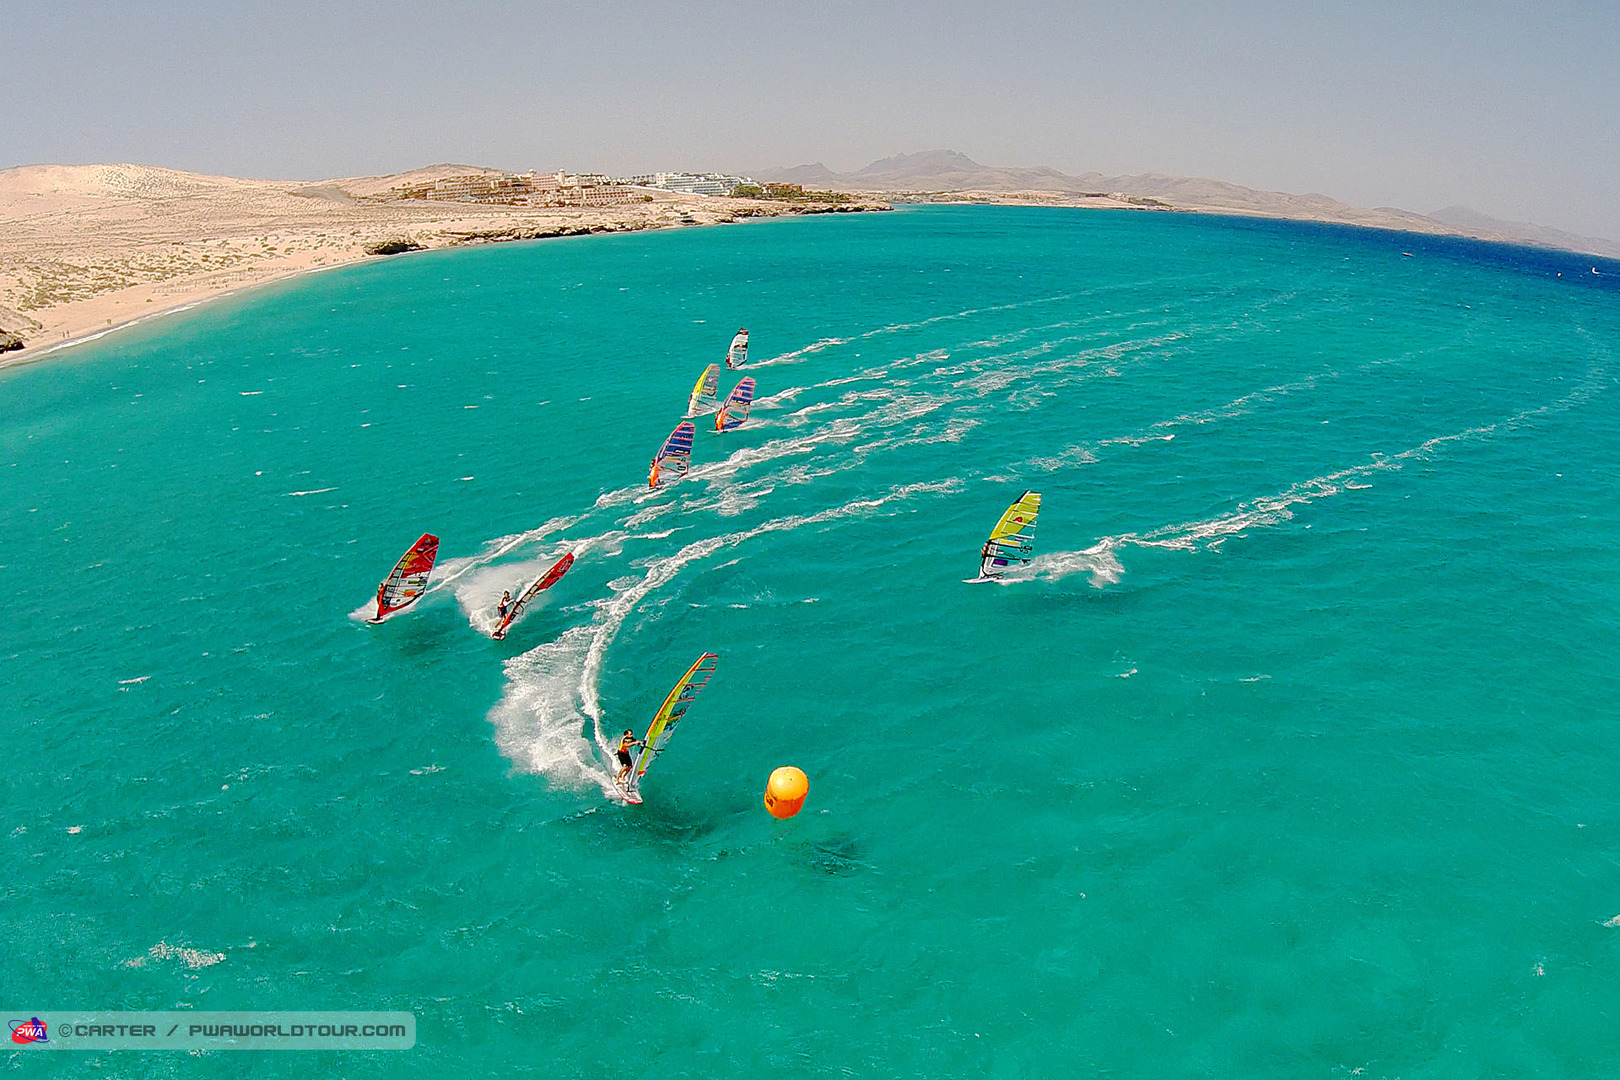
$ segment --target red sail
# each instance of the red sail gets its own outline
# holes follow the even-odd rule
[[[423,593],[435,562],[440,540],[432,534],[424,534],[399,560],[386,580],[379,586],[377,598],[377,613],[371,622],[380,622],[388,616],[413,604]]]
[[[574,563],[575,556],[570,553],[565,555],[542,576],[531,584],[511,606],[492,634],[495,640],[503,639],[512,623],[517,619],[525,606],[537,595],[550,587],[563,576]]]

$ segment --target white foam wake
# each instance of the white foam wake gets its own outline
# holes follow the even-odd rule
[[[584,790],[596,785],[606,794],[613,789],[611,774],[598,763],[591,741],[585,738],[582,717],[575,704],[578,670],[583,666],[594,630],[590,625],[573,627],[558,638],[505,661],[506,690],[488,716],[495,729],[496,746],[518,771],[540,774],[559,787]]]
[[[1239,417],[1251,412],[1259,405],[1271,402],[1287,395],[1311,389],[1323,380],[1337,377],[1337,372],[1325,371],[1288,383],[1268,387],[1248,393],[1217,407],[1187,413],[1149,425],[1133,433],[1074,444],[1054,455],[1033,458],[1023,465],[1044,472],[1051,472],[1071,466],[1096,463],[1104,449],[1113,446],[1134,447],[1157,441],[1172,441],[1179,428],[1201,426]]]
[[[487,541],[482,550],[475,555],[443,560],[437,566],[424,593],[424,597],[451,585],[469,573],[487,566],[525,545],[538,542],[579,522],[584,515],[564,515],[549,520],[536,528]]]
[[[953,479],[899,486],[878,497],[854,500],[820,512],[774,518],[754,527],[692,541],[671,554],[646,560],[640,577],[625,576],[608,583],[614,595],[598,602],[591,622],[506,662],[506,691],[488,716],[496,731],[496,744],[519,770],[543,775],[562,788],[587,788],[595,784],[609,797],[614,790],[609,770],[600,763],[610,754],[608,734],[602,728],[603,712],[599,697],[601,670],[607,650],[637,606],[691,565],[760,536],[872,513],[894,502],[929,494],[960,490],[961,480]]]
[[[974,308],[913,321],[890,324],[846,337],[827,337],[797,349],[746,366],[763,367],[797,362],[828,348],[920,328],[940,323],[970,318],[976,315],[1011,310],[1068,299],[1072,293],[1005,304]]]

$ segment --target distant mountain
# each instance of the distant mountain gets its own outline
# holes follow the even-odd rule
[[[1433,212],[1427,216],[1432,219],[1480,235],[1491,233],[1523,239],[1543,246],[1592,253],[1620,259],[1620,245],[1600,238],[1588,237],[1541,225],[1498,219],[1466,207],[1453,205]]]
[[[829,169],[820,162],[788,168],[776,168],[766,171],[761,178],[771,182],[797,184],[812,188],[826,188],[840,183],[841,175]]]
[[[848,178],[858,183],[904,189],[949,190],[1018,190],[1077,191],[1079,179],[1044,166],[1032,168],[993,168],[984,166],[955,151],[939,150],[888,157],[874,162]]]
[[[1216,179],[1180,177],[1154,173],[1110,176],[1093,171],[1071,176],[1049,167],[1005,168],[985,166],[953,150],[935,150],[882,158],[853,173],[837,173],[820,164],[762,171],[760,179],[848,191],[907,193],[979,191],[990,193],[1040,192],[1077,194],[1105,193],[1157,199],[1181,209],[1217,210],[1271,217],[1331,222],[1440,234],[1459,234],[1620,257],[1620,244],[1535,225],[1498,220],[1461,207],[1451,207],[1428,216],[1392,207],[1360,208],[1320,194],[1297,194],[1252,189]]]

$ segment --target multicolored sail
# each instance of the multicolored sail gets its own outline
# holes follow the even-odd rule
[[[546,572],[529,585],[511,605],[491,635],[494,640],[503,640],[510,627],[518,618],[527,604],[542,592],[557,582],[573,565],[575,557],[572,553],[566,554]]]
[[[683,421],[669,435],[652,461],[649,474],[649,487],[656,488],[680,479],[689,470],[691,453],[695,436],[695,426],[689,421]]]
[[[1032,543],[1042,496],[1035,491],[1025,491],[1022,496],[1006,510],[992,531],[981,552],[981,579],[1002,575],[1010,565],[1028,563],[1032,557]]]
[[[734,388],[721,406],[716,415],[715,429],[722,432],[732,430],[742,425],[747,419],[754,395],[756,382],[755,377],[744,377]]]
[[[676,727],[698,695],[707,685],[716,670],[718,656],[714,653],[704,653],[691,666],[669,692],[651,723],[643,740],[643,745],[626,777],[618,782],[627,802],[640,804],[639,783],[656,754],[664,748]]]
[[[423,593],[435,561],[440,540],[432,534],[424,534],[399,560],[387,578],[379,585],[377,597],[377,612],[368,622],[379,623],[389,616],[415,603]]]
[[[713,411],[716,406],[716,402],[720,368],[719,364],[710,364],[704,370],[697,381],[689,397],[689,403],[686,415],[689,418]]]
[[[726,365],[731,369],[738,368],[746,364],[749,333],[746,328],[741,328],[734,337],[728,350]]]

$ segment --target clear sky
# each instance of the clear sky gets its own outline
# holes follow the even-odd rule
[[[389,172],[440,162],[579,171],[752,170],[819,160],[842,172],[894,153],[950,147],[989,165],[1050,165],[1068,172],[1164,172],[1428,212],[1456,202],[1498,216],[1620,240],[1620,1],[1584,3],[1160,3],[936,2],[662,3],[626,0],[518,4],[477,0],[88,3],[65,0],[0,0],[0,164],[129,161],[235,175],[301,179]]]

